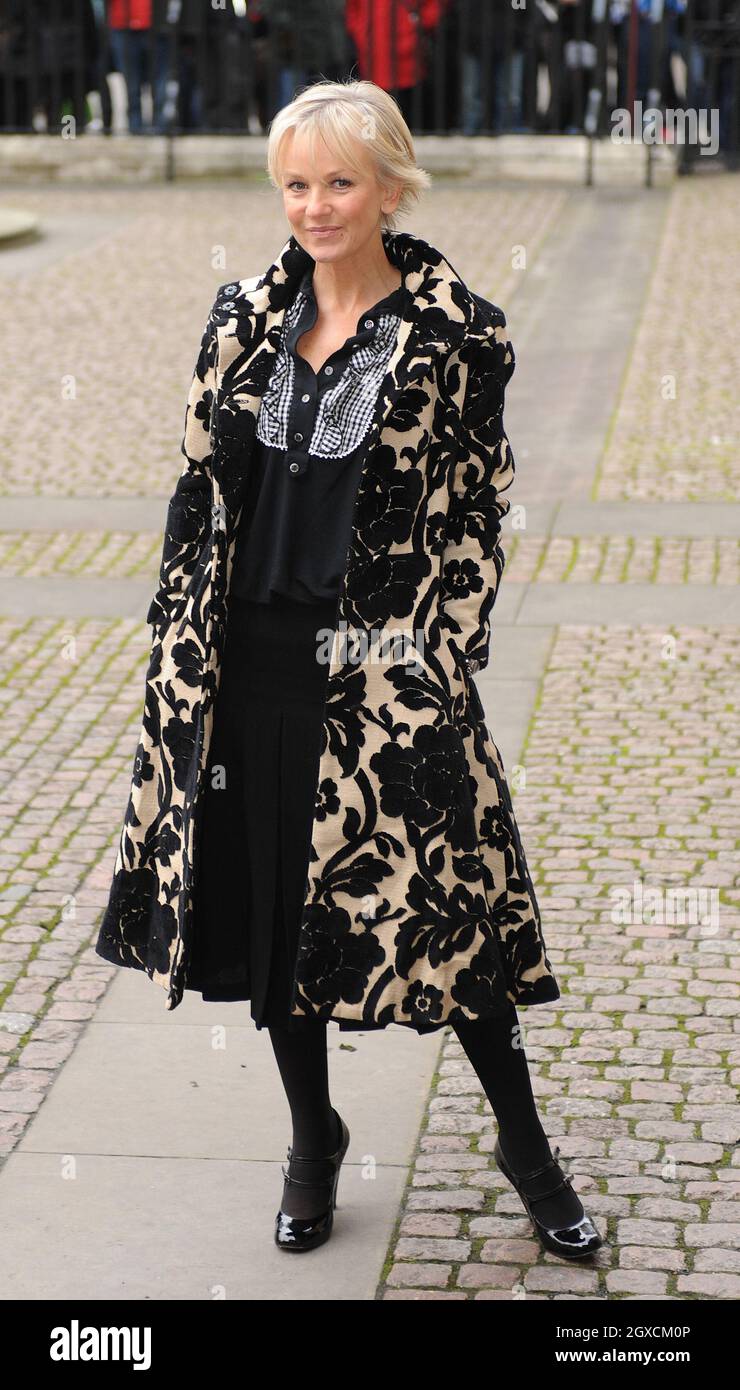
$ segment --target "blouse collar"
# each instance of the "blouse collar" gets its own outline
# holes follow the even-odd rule
[[[407,304],[409,292],[404,282],[396,287],[359,315],[352,341],[363,342],[370,341],[376,334],[380,317],[386,314],[391,314],[401,318]],[[315,323],[318,308],[313,283],[314,266],[313,261],[306,269],[297,286],[294,304],[303,298],[298,317],[294,321],[294,336],[298,337]]]

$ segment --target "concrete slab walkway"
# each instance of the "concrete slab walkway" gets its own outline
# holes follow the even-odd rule
[[[411,1037],[400,1028],[350,1036],[331,1023],[328,1029],[333,1101],[350,1126],[351,1148],[341,1174],[330,1260],[318,1250],[294,1260],[272,1244],[272,1227],[282,1191],[281,1165],[290,1141],[290,1114],[279,1082],[268,1034],[252,1026],[247,1005],[206,1004],[190,992],[172,1015],[165,1010],[165,994],[137,972],[120,971],[32,1124],[0,1176],[0,1218],[5,1256],[0,1265],[0,1298],[148,1299],[373,1300],[407,1178],[440,1045],[440,1036]]]

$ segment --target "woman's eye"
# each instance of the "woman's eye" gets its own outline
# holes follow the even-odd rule
[[[287,185],[288,189],[291,190],[297,187],[304,187],[302,181],[294,180]],[[332,181],[335,183],[342,183],[351,186],[351,180],[342,177],[340,177]]]

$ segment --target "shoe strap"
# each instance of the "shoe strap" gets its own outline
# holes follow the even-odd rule
[[[537,1169],[525,1174],[514,1173],[517,1182],[520,1183],[540,1176],[553,1167],[559,1167],[558,1158],[560,1150],[559,1146],[556,1146],[552,1156],[547,1162]]]
[[[343,1137],[343,1130],[340,1122],[339,1130],[340,1136],[340,1144],[336,1151],[331,1155],[319,1156],[303,1156],[295,1155],[292,1151],[292,1146],[288,1146],[287,1155],[288,1159],[292,1162],[313,1162],[330,1161],[336,1163],[341,1150]],[[337,1112],[334,1112],[337,1116],[338,1121],[339,1119]]]
[[[311,1181],[300,1179],[290,1174],[286,1169],[285,1165],[281,1165],[284,1178],[288,1184],[301,1186],[311,1188],[326,1186],[332,1187],[334,1182],[334,1175],[327,1177],[319,1177]]]
[[[287,1158],[292,1162],[309,1162],[313,1163],[320,1162],[336,1162],[339,1156],[340,1151],[339,1149],[331,1155],[319,1156],[310,1156],[304,1157],[293,1154],[290,1145],[287,1151]]]
[[[531,1205],[546,1198],[550,1197],[571,1186],[573,1179],[571,1175],[568,1175],[560,1182],[546,1191],[532,1196],[528,1193],[525,1194],[528,1202]]]

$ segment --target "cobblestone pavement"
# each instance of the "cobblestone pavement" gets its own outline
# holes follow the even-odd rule
[[[602,460],[593,495],[602,499],[640,499],[737,500],[740,483],[740,429],[737,406],[738,392],[737,314],[740,303],[740,277],[737,270],[740,215],[740,182],[732,175],[708,184],[702,179],[680,179],[673,189],[648,299],[639,327],[619,409]]]
[[[513,534],[507,551],[506,572],[510,582],[628,583],[632,582],[737,584],[739,575],[740,542],[731,538],[702,537],[697,539],[623,536],[538,538]]]
[[[71,622],[36,619],[19,625],[5,619],[0,625],[4,672],[0,689],[8,723],[2,756],[3,799],[0,873],[0,1155],[11,1151],[55,1078],[107,984],[108,972],[97,969],[90,945],[104,900],[103,885],[109,877],[112,833],[121,822],[141,715],[148,636],[139,622]],[[100,863],[96,889],[91,882]]]
[[[47,576],[60,575],[121,577],[148,576],[155,582],[160,562],[162,546],[161,536],[120,532],[74,531],[51,531],[27,533],[14,531],[0,534],[0,576]]]
[[[556,1005],[519,1013],[544,1123],[610,1243],[587,1268],[571,1268],[540,1250],[518,1199],[494,1166],[491,1110],[452,1033],[444,1035],[440,1065],[377,1298],[736,1298],[740,1290],[740,1178],[734,1105],[740,1063],[738,1044],[736,829],[737,659],[733,629],[666,625],[621,627],[608,620],[608,594],[629,583],[736,585],[739,545],[733,536],[634,536],[627,521],[622,535],[509,535],[507,581],[602,585],[604,625],[555,627],[526,744],[507,772],[562,994]],[[216,284],[266,265],[285,236],[270,190],[226,183],[200,187],[23,190],[22,203],[55,227],[79,227],[79,248],[38,262],[16,276],[0,268],[0,304],[13,328],[14,390],[5,396],[10,441],[0,492],[37,497],[45,530],[0,532],[0,576],[112,578],[155,577],[161,546],[159,515],[137,536],[106,523],[105,498],[169,497],[177,474],[184,402],[201,330]],[[116,972],[91,950],[108,889],[140,722],[150,632],[140,620],[13,618],[0,614],[0,697],[6,707],[0,857],[0,1160],[15,1148]],[[738,431],[731,396],[739,293],[724,266],[737,213],[738,181],[677,182],[670,198],[643,314],[591,495],[600,499],[733,500]],[[418,226],[431,242],[448,246],[454,226],[454,265],[480,292],[514,310],[520,273],[511,269],[511,247],[525,245],[531,267],[557,230],[570,194],[548,189],[466,190],[441,186],[426,202]],[[637,904],[628,920],[612,917],[619,888],[629,895],[655,888],[659,910],[688,890],[688,918],[660,923]],[[100,525],[55,529],[53,498],[101,498]],[[673,373],[679,386],[674,400],[662,401],[659,383]],[[243,255],[244,225],[250,228],[248,264]]]

